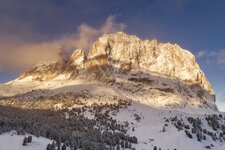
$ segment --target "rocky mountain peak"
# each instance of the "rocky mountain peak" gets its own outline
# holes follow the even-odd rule
[[[108,66],[112,67],[116,71],[121,71],[143,70],[160,74],[173,78],[176,78],[185,82],[189,84],[197,84],[199,85],[212,94],[214,94],[213,90],[211,87],[204,74],[201,70],[194,57],[189,51],[182,48],[178,44],[164,43],[160,43],[156,40],[142,40],[136,36],[132,35],[128,35],[122,32],[118,32],[113,34],[106,34],[99,38],[93,45],[88,55],[89,62],[88,67],[104,66]]]
[[[36,76],[45,76],[45,79],[50,79],[61,73],[73,74],[79,70],[84,69],[88,70],[91,68],[101,68],[106,74],[108,70],[112,70],[116,73],[123,73],[140,70],[150,72],[157,73],[168,77],[177,79],[181,80],[186,83],[192,85],[199,85],[211,94],[215,94],[210,84],[201,70],[194,57],[189,51],[182,48],[178,44],[164,43],[160,43],[155,39],[151,40],[142,40],[134,35],[129,35],[122,32],[118,32],[111,34],[106,34],[99,38],[93,45],[91,49],[88,54],[87,59],[84,52],[80,48],[74,51],[70,58],[68,58],[64,51],[60,51],[60,59],[55,63],[45,64],[41,64],[36,66],[32,69],[26,73],[21,76],[24,77],[34,74]]]
[[[215,94],[210,84],[201,70],[194,57],[189,51],[182,48],[178,44],[165,43],[161,43],[156,40],[142,40],[136,36],[127,34],[120,32],[111,34],[106,34],[99,38],[93,45],[86,58],[84,51],[80,49],[75,50],[69,58],[63,53],[61,53],[60,61],[50,63],[40,64],[34,67],[29,71],[22,75],[19,80],[27,79],[33,81],[49,82],[54,81],[54,83],[75,80],[84,83],[96,82],[100,84],[107,85],[110,89],[116,93],[124,93],[121,95],[130,95],[128,99],[139,100],[149,105],[168,106],[186,106],[209,107],[215,110],[217,109],[215,102]]]
[[[78,49],[74,51],[71,56],[67,65],[67,67],[76,67],[76,69],[84,69],[84,64],[86,59],[84,51],[80,49]]]

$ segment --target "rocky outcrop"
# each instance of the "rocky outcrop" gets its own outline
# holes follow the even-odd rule
[[[76,50],[75,50],[71,56],[67,65],[67,69],[72,70],[73,70],[74,67],[78,70],[84,69],[85,61],[86,59],[84,51],[80,50],[82,49],[78,49]]]
[[[74,51],[69,60],[66,67],[65,71],[63,73],[70,77],[71,78],[75,78],[78,74],[79,71],[83,69],[84,69],[85,65],[85,61],[86,59],[84,51],[80,50],[82,49],[78,49]]]
[[[80,70],[84,69],[85,65],[85,62],[86,58],[84,53],[85,52],[80,49],[78,49],[74,51],[70,58],[64,53],[62,52],[59,53],[59,60],[58,58],[57,62],[49,62],[41,63],[35,66],[30,70],[20,76],[19,79],[23,79],[27,77],[31,77],[33,79],[31,80],[44,81],[50,80],[58,76],[63,74],[64,75],[68,78],[73,79],[78,75],[79,70]]]
[[[43,81],[50,80],[56,77],[61,74],[64,68],[60,63],[54,62],[48,62],[44,63],[41,63],[35,66],[30,70],[23,74],[19,77],[19,80],[22,80],[26,78],[30,78],[31,82],[32,80],[39,81]]]
[[[107,68],[108,69],[110,68],[117,72],[125,72],[135,70],[141,70],[158,73],[172,78],[176,78],[185,82],[189,84],[197,84],[204,88],[204,89],[212,94],[214,94],[213,90],[210,85],[204,74],[201,70],[199,66],[196,62],[195,58],[189,51],[182,49],[179,45],[175,44],[165,43],[160,43],[155,40],[150,41],[148,40],[142,40],[135,36],[127,34],[120,32],[113,34],[107,34],[99,38],[93,45],[88,55],[88,59],[87,68],[95,68],[99,66],[104,66],[103,69]]]

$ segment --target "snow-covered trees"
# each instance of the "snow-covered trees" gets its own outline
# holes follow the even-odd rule
[[[25,146],[27,146],[27,144],[32,142],[32,136],[27,136],[29,137],[24,137],[22,145]]]
[[[225,126],[223,125],[225,121],[225,119],[222,114],[216,115],[218,114],[213,114],[211,115],[205,115],[205,118],[201,118],[197,117],[196,118],[192,117],[185,117],[186,119],[186,121],[182,120],[185,118],[179,118],[176,116],[175,116],[171,118],[165,118],[166,122],[170,122],[180,131],[184,129],[186,129],[184,131],[188,138],[193,138],[193,136],[196,136],[197,140],[200,142],[207,139],[207,136],[209,136],[212,140],[217,141],[224,142],[225,140]],[[206,126],[210,127],[208,128],[202,128]],[[205,122],[203,126],[203,121]]]
[[[18,134],[24,133],[29,133],[36,136],[41,136],[49,138],[54,139],[56,143],[52,144],[50,142],[50,146],[46,145],[46,149],[53,149],[52,147],[56,147],[54,149],[61,150],[63,146],[64,147],[83,148],[87,149],[90,147],[96,147],[96,149],[103,149],[103,150],[107,148],[116,149],[121,142],[124,143],[122,147],[130,149],[132,148],[132,144],[136,144],[138,142],[136,137],[132,137],[127,134],[127,130],[130,129],[130,124],[127,122],[119,122],[110,116],[111,111],[116,111],[124,107],[130,103],[122,100],[117,104],[109,104],[101,105],[85,106],[81,108],[74,108],[70,110],[66,109],[63,109],[55,111],[48,109],[43,110],[29,109],[21,109],[17,108],[7,107],[0,106],[0,125],[3,125],[0,129],[9,128],[7,131],[13,130],[17,130]],[[92,120],[84,116],[84,113],[88,111],[92,113],[96,116]],[[28,142],[32,142],[32,137],[30,136],[24,140],[24,144],[25,146]],[[68,113],[69,118],[65,118],[65,113]]]
[[[192,138],[192,134],[187,130],[185,130],[186,135],[190,138]]]

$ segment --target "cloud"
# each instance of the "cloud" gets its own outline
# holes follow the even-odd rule
[[[221,101],[225,102],[225,93],[221,96],[220,100],[221,98]]]
[[[58,59],[58,54],[61,48],[68,50],[73,50],[79,48],[83,49],[87,52],[90,48],[92,44],[97,38],[103,34],[110,33],[118,31],[122,31],[126,28],[124,23],[115,23],[115,16],[109,16],[101,27],[97,28],[91,26],[86,24],[81,24],[78,28],[76,32],[69,34],[62,35],[59,37],[49,41],[36,43],[32,42],[25,42],[18,37],[10,38],[5,38],[0,41],[0,69],[23,70],[27,69],[41,61],[49,61]]]
[[[206,51],[201,51],[197,52],[196,56],[195,54],[196,58],[201,59],[199,58],[204,58],[207,65],[218,65],[222,67],[224,70],[225,66],[225,51],[224,49],[222,50],[210,52]]]
[[[5,51],[1,51],[0,54],[1,55],[0,58],[2,62],[2,69],[22,70],[27,69],[32,66],[41,61],[51,60],[55,60],[57,58],[57,54],[58,50],[57,45],[53,43],[48,43],[32,44],[26,43],[28,44],[17,45],[19,46],[12,47],[12,49]]]
[[[196,58],[200,58],[204,57],[207,53],[207,51],[205,51],[201,50],[203,51],[198,51],[196,55]]]
[[[86,51],[87,52],[90,48],[91,44],[100,36],[107,33],[111,33],[124,30],[126,26],[124,23],[115,23],[114,18],[115,20],[115,16],[109,16],[106,20],[102,27],[98,28],[95,28],[90,26],[86,24],[81,24],[78,28],[78,33],[70,34],[72,35],[67,35],[59,39],[54,41],[54,42],[58,43],[64,48],[68,49],[72,47],[75,48],[80,48]]]
[[[220,50],[220,51],[213,53],[211,53],[207,59],[211,59],[212,64],[215,64],[221,66],[222,69],[225,69],[225,50]]]
[[[221,50],[218,54],[217,56],[218,60],[218,64],[220,64],[225,65],[225,50]]]

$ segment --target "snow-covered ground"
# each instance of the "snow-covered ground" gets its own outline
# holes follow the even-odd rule
[[[209,130],[210,129],[204,119],[205,115],[202,114],[202,110],[196,110],[195,114],[186,113],[181,111],[173,111],[169,110],[157,109],[150,107],[150,106],[138,103],[133,103],[135,104],[128,107],[128,108],[121,111],[114,117],[118,120],[124,121],[133,122],[133,125],[130,125],[136,130],[132,131],[132,128],[129,130],[129,134],[132,135],[137,136],[139,143],[133,146],[138,150],[151,150],[155,146],[160,147],[162,150],[167,149],[172,150],[176,148],[178,150],[204,150],[206,146],[213,144],[214,147],[211,147],[211,149],[220,150],[225,150],[225,142],[213,141],[210,136],[206,136],[206,140],[202,140],[201,142],[197,141],[196,135],[194,135],[192,139],[188,138],[184,131],[185,130],[178,131],[172,123],[167,123],[168,125],[165,132],[162,132],[163,127],[165,124],[165,118],[169,118],[172,117],[177,116],[184,119],[189,116],[197,118],[198,117],[202,119],[202,126]],[[140,122],[134,121],[134,114],[138,114],[141,118]]]
[[[171,117],[178,116],[178,118],[182,118],[188,125],[188,122],[184,120],[187,117],[201,118],[202,122],[202,127],[210,131],[212,130],[207,124],[205,120],[205,115],[200,112],[202,111],[198,109],[199,113],[193,114],[187,113],[180,111],[172,111],[170,110],[153,108],[147,105],[134,102],[132,105],[119,111],[116,115],[112,114],[113,118],[114,118],[121,122],[128,121],[130,125],[130,129],[128,130],[128,134],[132,136],[136,136],[138,139],[138,144],[131,145],[137,149],[135,150],[151,150],[155,146],[159,147],[163,150],[174,150],[175,148],[178,150],[204,150],[206,146],[210,146],[212,143],[213,147],[210,149],[219,150],[225,150],[225,143],[218,140],[217,141],[213,141],[210,136],[206,136],[206,140],[198,141],[196,136],[194,133],[192,139],[188,138],[184,131],[185,130],[178,131],[176,127],[170,122],[165,122],[165,118],[169,118]],[[52,143],[52,141],[48,139],[40,137],[40,138],[33,136],[33,142],[26,146],[22,146],[24,136],[20,135],[13,134],[13,132],[9,133],[5,133],[0,136],[0,150],[10,150],[14,149],[19,150],[45,150],[48,143]],[[85,116],[89,118],[93,115],[89,112],[86,112]],[[161,132],[165,123],[169,125],[165,127],[165,132]],[[140,116],[140,121],[135,120],[135,115]],[[132,130],[134,126],[134,131]]]
[[[137,101],[147,105],[154,106],[158,108],[166,106],[173,106],[174,109],[185,106],[190,106],[196,107],[203,106],[203,102],[207,103],[207,107],[215,108],[216,107],[212,96],[208,92],[204,92],[197,87],[190,87],[180,81],[176,80],[172,80],[162,75],[155,75],[154,73],[148,74],[140,74],[139,72],[135,72],[136,75],[112,75],[115,80],[113,83],[107,83],[95,80],[91,81],[80,79],[70,80],[64,76],[60,75],[52,80],[41,82],[32,79],[32,75],[25,78],[13,80],[7,83],[0,86],[0,95],[7,96],[12,96],[18,94],[24,94],[33,90],[49,90],[54,94],[62,92],[69,92],[78,93],[84,90],[90,91],[92,95],[109,95],[127,97],[133,101]],[[199,95],[204,95],[203,97],[199,97]],[[35,96],[39,93],[36,92],[34,96]],[[39,94],[43,94],[42,92]]]
[[[9,133],[5,133],[0,135],[0,150],[45,150],[47,145],[47,144],[52,143],[52,141],[48,139],[41,137],[38,138],[34,136],[32,136],[32,142],[27,144],[27,146],[23,146],[23,140],[25,136],[30,136],[28,135],[16,135],[15,133],[11,132]]]
[[[0,86],[0,95],[9,96],[17,94],[22,94],[29,92],[25,96],[33,98],[38,95],[49,94],[56,94],[62,92],[66,93],[67,92],[79,93],[83,91],[95,96],[88,99],[90,103],[86,103],[86,105],[91,105],[94,101],[101,103],[106,102],[110,103],[114,96],[117,100],[121,98],[125,98],[132,101],[132,105],[125,109],[121,110],[116,114],[111,116],[122,122],[126,121],[130,122],[130,129],[127,133],[137,137],[139,142],[137,145],[132,145],[138,150],[151,150],[155,146],[159,147],[163,150],[168,149],[172,150],[176,148],[178,150],[203,150],[206,146],[210,146],[212,143],[211,149],[220,150],[225,150],[225,142],[213,141],[208,135],[205,140],[198,142],[195,134],[192,139],[187,137],[184,131],[179,131],[170,122],[166,128],[166,132],[162,132],[163,127],[165,124],[165,118],[177,116],[184,118],[187,116],[198,117],[204,119],[204,114],[208,114],[219,113],[210,108],[204,107],[198,107],[199,101],[195,101],[196,93],[183,85],[183,89],[184,95],[181,94],[180,96],[178,92],[165,92],[166,89],[172,88],[178,91],[180,90],[180,82],[179,84],[166,78],[163,80],[159,77],[149,77],[149,82],[151,78],[155,81],[150,84],[138,82],[140,81],[134,82],[121,76],[116,79],[114,84],[95,81],[90,82],[77,79],[75,80],[67,80],[62,76],[59,78],[55,78],[54,80],[43,82],[33,81],[28,77],[21,80],[16,80]],[[10,150],[14,149],[19,150],[42,150],[46,149],[46,145],[52,141],[44,138],[39,138],[33,137],[33,142],[26,147],[22,146],[24,136],[15,135],[11,136],[11,133],[8,133],[0,135],[0,146],[0,150]],[[31,90],[40,90],[38,89],[49,90],[50,92],[43,93],[43,91],[30,93]],[[187,99],[185,92],[190,90],[189,94],[195,95],[191,98]],[[93,114],[86,112],[85,115],[88,118],[93,118]],[[202,121],[202,126],[209,130],[209,128],[205,121]],[[134,119],[136,115],[140,116],[140,120],[139,122]],[[148,76],[141,75],[139,79],[147,79]],[[168,104],[178,104],[173,107],[166,107]],[[62,104],[59,103],[54,106],[60,109]],[[187,104],[194,104],[192,105],[184,106]],[[73,106],[77,108],[81,106]],[[67,119],[70,116],[66,115]],[[134,131],[131,130],[134,126]]]

